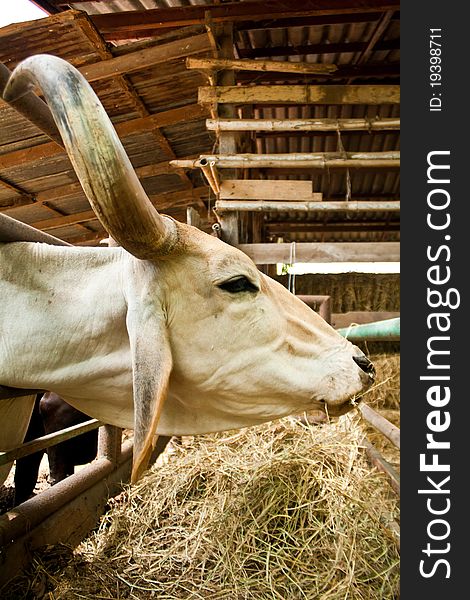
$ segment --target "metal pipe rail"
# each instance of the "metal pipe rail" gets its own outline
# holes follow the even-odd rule
[[[337,329],[338,333],[345,337],[352,342],[369,341],[400,341],[400,317],[392,319],[358,325],[352,325],[346,328]]]
[[[20,459],[75,437],[98,428],[104,424],[96,419],[92,419],[83,423],[66,428],[57,432],[45,435],[25,443],[20,447],[4,452],[0,452],[0,465],[6,464],[15,460]]]

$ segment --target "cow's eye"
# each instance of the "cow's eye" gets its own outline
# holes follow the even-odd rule
[[[245,276],[241,276],[229,280],[218,285],[218,287],[230,293],[237,293],[249,291],[250,292],[258,292],[258,287],[254,284]]]

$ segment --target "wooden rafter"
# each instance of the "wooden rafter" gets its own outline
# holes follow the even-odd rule
[[[177,192],[172,192],[150,195],[149,198],[158,210],[168,210],[180,206],[184,207],[188,204],[193,203],[197,203],[200,198],[206,196],[208,192],[207,188],[204,186],[188,190],[184,190]],[[55,218],[45,219],[31,223],[32,226],[45,231],[65,226],[97,220],[96,214],[92,210],[88,210],[69,215],[63,215]]]
[[[22,188],[9,182],[2,178],[0,178],[0,187],[8,190],[14,193],[18,197],[13,201],[15,205],[24,204],[30,204],[35,202],[35,196]]]
[[[339,42],[337,43],[328,43],[310,44],[291,46],[282,46],[255,48],[236,48],[240,59],[247,59],[264,58],[284,56],[298,56],[347,53],[353,53],[362,52],[367,46],[367,42]],[[400,48],[400,39],[382,41],[376,44],[375,49],[377,51],[395,50]]]
[[[322,85],[265,85],[261,86],[249,86],[245,87],[237,86],[200,87],[198,101],[202,104],[228,103],[239,104],[363,104],[369,105],[388,104],[398,104],[400,100],[400,87],[395,85],[364,85],[360,86]]]
[[[381,17],[382,13],[365,12],[361,13],[332,14],[328,15],[305,17],[293,17],[281,19],[266,19],[258,21],[248,21],[240,23],[237,27],[238,31],[274,30],[295,27],[319,26],[343,24],[369,23],[378,21]]]
[[[206,13],[209,11],[213,23],[250,21],[251,22],[266,20],[266,14],[271,20],[298,17],[321,17],[326,15],[367,13],[372,12],[377,13],[399,10],[400,4],[398,0],[368,0],[366,4],[360,0],[336,0],[333,4],[328,0],[284,0],[280,2],[273,0],[249,0],[245,2],[232,2],[220,4],[195,5],[101,14],[91,16],[93,23],[107,39],[123,39],[135,37],[159,30],[197,24],[203,25],[206,20]]]
[[[307,243],[297,243],[295,255],[298,262],[313,262],[317,263],[342,262],[398,262],[400,254],[400,242],[359,242]],[[291,259],[291,243],[261,243],[259,244],[242,244],[237,247],[253,259],[256,264],[266,264],[289,263]]]
[[[124,138],[133,134],[169,126],[185,121],[196,120],[207,116],[208,112],[206,108],[195,104],[159,113],[145,117],[141,117],[124,122],[115,124],[115,128],[120,137]],[[55,143],[50,142],[46,143],[0,155],[0,169],[7,169],[20,164],[26,164],[63,154],[64,150]]]
[[[186,58],[186,65],[188,69],[204,70],[224,70],[245,71],[272,71],[277,72],[302,74],[329,75],[337,71],[338,67],[333,64],[319,64],[303,62],[270,61],[252,60],[248,59],[244,60],[191,57]]]
[[[91,27],[85,25],[81,28],[88,36],[101,57],[107,64],[107,69],[96,72],[96,67],[103,63],[95,63],[95,72],[92,68],[85,77],[90,81],[96,80],[111,76],[122,90],[141,117],[149,117],[150,113],[130,82],[124,74],[135,68],[136,61],[144,64],[136,68],[143,68],[148,65],[183,56],[190,45],[193,38],[189,40],[177,40],[164,45],[163,49],[158,46],[119,57],[115,58],[98,33]],[[157,144],[169,159],[177,158],[169,142],[159,128],[155,127],[151,131]],[[208,35],[198,36],[195,46],[198,53],[202,48],[209,49]],[[184,187],[193,187],[192,182],[184,171],[178,170],[174,173],[180,178]],[[144,54],[149,57],[145,63]],[[194,52],[192,46],[189,52]],[[169,52],[165,58],[166,50]]]
[[[244,84],[277,82],[307,83],[311,83],[335,81],[347,79],[353,79],[361,81],[367,79],[389,79],[398,80],[400,76],[400,65],[398,61],[391,63],[379,63],[360,65],[346,65],[338,67],[334,72],[328,73],[316,73],[286,72],[282,73],[278,72],[241,72],[237,73],[237,82]]]
[[[102,61],[84,66],[79,69],[89,82],[96,81],[127,74],[135,71],[139,71],[166,62],[211,50],[210,40],[208,34],[202,34],[193,37],[176,40],[157,46],[153,46],[115,57],[108,51]]]
[[[3,209],[11,208],[12,210],[33,203],[37,206],[42,205],[47,206],[55,200],[62,199],[72,196],[76,196],[84,193],[82,189],[81,185],[78,181],[74,183],[56,187],[40,192],[30,196],[23,196],[12,199],[10,202],[1,204]],[[158,163],[153,163],[134,168],[137,175],[141,180],[147,178],[165,174],[170,174],[174,173],[174,168],[169,164],[168,160]],[[185,160],[190,160],[195,157],[189,157]]]

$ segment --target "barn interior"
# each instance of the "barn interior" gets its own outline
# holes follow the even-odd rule
[[[61,57],[77,67],[93,87],[111,119],[140,180],[152,202],[160,212],[189,223],[240,248],[253,258],[259,268],[302,296],[337,328],[392,319],[395,327],[400,308],[399,274],[396,268],[387,273],[382,263],[399,263],[400,219],[399,141],[400,137],[400,4],[397,0],[276,1],[152,0],[95,0],[89,1],[37,0],[33,3],[45,11],[44,18],[0,27],[0,93],[13,69],[27,56],[46,53]],[[29,105],[15,106],[0,100],[0,212],[74,246],[99,246],[109,237],[91,208],[62,145]],[[395,329],[358,341],[366,352],[395,367],[400,339]],[[294,274],[293,265],[321,265],[327,273]],[[357,263],[380,263],[375,272],[366,274]],[[394,389],[393,412],[386,415],[398,425],[399,412]],[[380,447],[397,471],[398,456]],[[338,262],[345,266],[339,274],[327,272]]]

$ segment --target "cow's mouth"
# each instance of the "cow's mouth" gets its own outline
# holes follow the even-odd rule
[[[317,401],[317,406],[315,406],[313,410],[319,410],[323,413],[328,417],[338,417],[343,415],[351,411],[355,407],[362,401],[362,396],[354,396],[341,404],[336,404],[332,405],[323,400]]]

